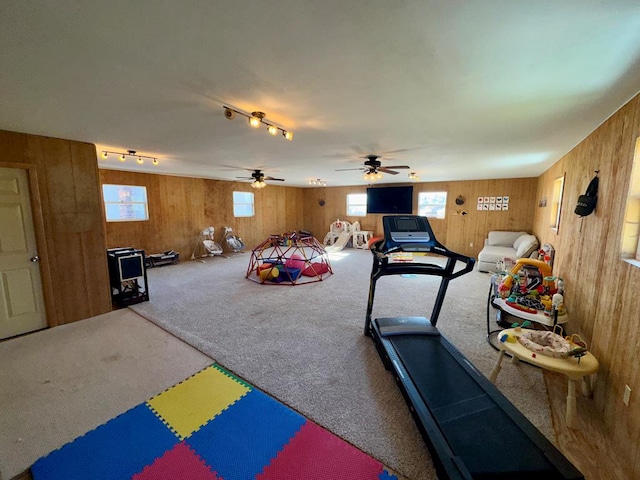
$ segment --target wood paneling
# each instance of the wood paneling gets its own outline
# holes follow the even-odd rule
[[[30,178],[34,220],[37,234],[38,252],[42,259],[41,266],[48,324],[52,326],[79,320],[110,311],[111,307],[106,264],[105,244],[96,161],[95,147],[91,144],[4,131],[0,131],[0,165],[26,168]]]
[[[548,229],[549,208],[538,208],[535,213],[534,232],[539,238],[554,245],[556,252],[554,272],[565,280],[567,291],[565,301],[571,316],[570,329],[580,333],[587,341],[600,364],[594,395],[594,401],[603,419],[610,440],[629,469],[629,478],[640,478],[640,402],[637,394],[640,390],[640,377],[637,366],[637,357],[640,346],[640,310],[637,297],[640,286],[640,269],[620,259],[620,248],[624,211],[633,161],[634,144],[640,133],[640,95],[628,103],[540,177],[538,184],[538,196],[549,196],[554,178],[566,172],[565,187],[559,233]],[[592,215],[580,219],[573,211],[579,195],[583,194],[596,169],[601,171],[597,207]],[[629,407],[622,403],[624,385],[629,385],[633,391]]]
[[[418,193],[422,191],[447,191],[446,219],[430,219],[430,223],[438,240],[450,249],[456,252],[476,257],[482,248],[488,232],[492,230],[521,230],[531,232],[533,228],[533,214],[536,198],[537,178],[532,178],[512,179],[445,182],[422,182],[414,183],[414,213],[417,213]],[[304,204],[305,229],[313,232],[317,239],[322,240],[329,229],[331,223],[337,219],[346,220],[352,222],[359,221],[363,230],[373,230],[376,236],[382,236],[382,215],[368,215],[364,217],[354,217],[346,216],[346,197],[348,193],[366,193],[367,186],[362,186],[305,189]],[[477,197],[510,195],[510,206],[508,211],[477,211]],[[466,199],[462,206],[456,205],[455,200],[460,194]],[[324,207],[319,205],[320,199],[325,201]]]
[[[147,174],[110,170],[100,170],[101,184],[139,185],[147,187],[149,220],[137,222],[107,222],[106,227],[108,248],[131,246],[145,250],[149,254],[173,250],[179,252],[183,261],[189,259],[199,241],[201,231],[208,226],[214,226],[216,230],[216,241],[223,246],[223,226],[231,227],[234,233],[242,238],[249,250],[270,235],[303,229],[303,189],[273,185],[260,190],[252,190],[249,183],[223,181],[195,178]],[[251,217],[233,217],[232,191],[245,191],[254,193],[255,216]]]

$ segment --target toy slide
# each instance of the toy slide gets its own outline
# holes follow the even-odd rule
[[[340,233],[340,234],[333,245],[325,247],[326,252],[331,253],[340,251],[344,249],[351,237],[351,233],[348,231],[344,231]]]

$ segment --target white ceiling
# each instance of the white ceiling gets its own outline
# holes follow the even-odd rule
[[[115,156],[99,161],[102,167],[230,180],[249,173],[241,168],[263,168],[266,174],[287,179],[284,185],[307,186],[310,179],[321,178],[331,186],[365,184],[360,171],[334,171],[359,166],[366,154],[381,154],[383,165],[411,165],[397,176],[385,175],[382,182],[406,182],[409,170],[425,181],[539,176],[640,90],[640,1],[399,0],[181,1],[124,0],[48,1],[2,0],[0,7],[0,128],[95,143],[99,149],[130,150],[159,158],[159,166],[117,161]],[[262,110],[270,121],[296,134],[293,142],[250,128],[241,116],[230,122],[223,115],[223,104],[247,112]]]

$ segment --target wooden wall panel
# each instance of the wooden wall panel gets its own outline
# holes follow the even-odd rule
[[[100,170],[100,184],[132,185],[145,186],[147,190],[149,217],[149,221],[123,222],[107,222],[106,227],[108,248],[125,247],[134,247],[142,249],[149,254],[159,253],[171,250],[179,252],[182,258],[189,258],[197,239],[197,234],[205,228],[204,208],[205,200],[204,192],[205,180],[195,178],[147,174],[110,170]]]
[[[199,241],[201,231],[208,226],[214,226],[216,241],[226,249],[223,239],[223,226],[231,227],[234,233],[242,238],[249,250],[269,236],[303,228],[302,189],[272,185],[260,190],[253,190],[248,182],[235,182],[109,170],[100,170],[101,184],[139,185],[147,187],[149,207],[149,220],[140,222],[107,222],[106,227],[108,248],[131,246],[143,249],[148,253],[158,253],[172,249],[180,253],[182,260],[189,260],[197,246],[199,255],[203,253]],[[233,217],[232,191],[254,192],[255,215],[251,217]]]
[[[570,316],[570,329],[581,334],[600,363],[594,395],[594,400],[603,417],[611,441],[629,469],[629,478],[640,478],[640,402],[636,393],[640,387],[640,378],[637,367],[637,353],[640,347],[640,314],[637,297],[640,286],[640,269],[620,259],[620,242],[622,233],[623,219],[636,139],[640,136],[640,96],[636,96],[540,177],[537,190],[539,196],[550,195],[554,178],[566,172],[560,229],[557,234],[549,229],[549,208],[538,208],[535,213],[534,232],[541,238],[556,247],[555,273],[563,277],[567,287],[566,303]],[[597,208],[593,214],[583,218],[578,217],[573,211],[579,195],[583,194],[595,171],[600,169],[600,181]],[[632,388],[631,404],[627,407],[622,401],[625,384]]]
[[[516,179],[445,182],[414,182],[414,213],[417,213],[418,195],[419,191],[447,191],[446,219],[429,219],[437,239],[449,248],[457,252],[476,257],[483,246],[487,233],[491,230],[521,230],[531,232],[533,228],[533,213],[536,202],[537,178]],[[373,230],[376,236],[382,236],[382,215],[368,215],[364,217],[354,217],[346,216],[346,197],[348,193],[366,193],[366,185],[345,187],[328,187],[305,189],[304,205],[305,229],[311,231],[321,241],[329,230],[331,223],[337,219],[346,220],[352,222],[359,221],[363,230]],[[510,195],[510,207],[507,212],[489,211],[476,211],[477,196]],[[460,194],[466,199],[462,206],[455,205],[455,200]],[[326,205],[320,206],[318,201],[323,199]],[[462,211],[468,212],[462,216]]]
[[[35,214],[39,254],[44,257],[40,265],[42,273],[48,324],[52,326],[79,320],[110,311],[111,307],[105,249],[105,242],[101,210],[95,147],[91,144],[5,131],[0,131],[0,163],[9,166],[29,166],[29,176],[37,177],[37,193],[32,187],[32,195],[39,196],[32,202],[37,210]]]

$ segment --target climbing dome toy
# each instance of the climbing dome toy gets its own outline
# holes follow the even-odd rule
[[[246,278],[261,284],[282,285],[296,285],[317,282],[322,280],[333,273],[326,251],[322,244],[310,234],[299,232],[289,232],[281,235],[272,235],[253,249],[247,271]]]

